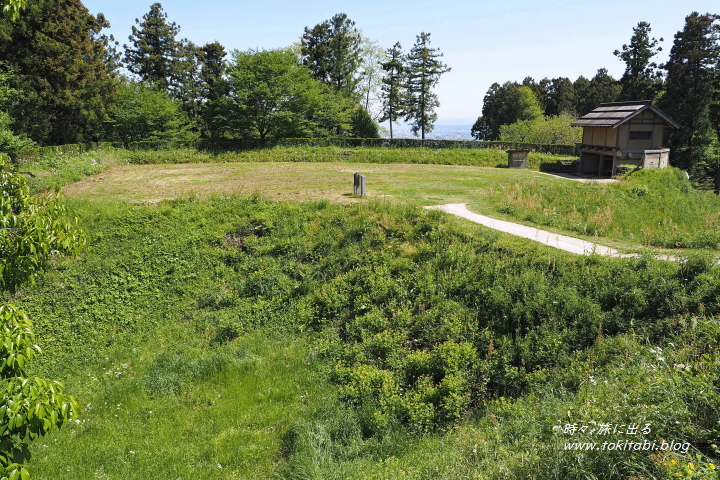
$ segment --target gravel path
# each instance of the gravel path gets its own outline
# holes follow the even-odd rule
[[[628,258],[639,257],[639,254],[627,254],[610,247],[559,234],[489,217],[471,212],[467,209],[466,204],[445,204],[447,205],[427,206],[426,209],[438,210],[462,217],[490,228],[545,244],[569,252],[585,255],[597,254],[607,256],[621,258]],[[670,255],[659,255],[655,258],[672,261],[678,261],[678,257]]]

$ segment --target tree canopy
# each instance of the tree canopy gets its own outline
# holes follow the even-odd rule
[[[662,87],[662,76],[655,62],[651,62],[652,58],[663,49],[657,45],[664,40],[650,37],[650,24],[646,22],[640,22],[633,29],[633,34],[629,45],[623,45],[621,50],[615,50],[613,54],[626,63],[626,69],[620,80],[621,90],[619,97],[622,101],[647,100],[652,100]]]
[[[137,26],[132,26],[132,34],[127,38],[131,41],[130,46],[124,45],[125,52],[124,63],[128,70],[138,76],[140,80],[156,84],[159,88],[168,90],[175,80],[178,74],[176,62],[178,55],[179,43],[176,37],[179,32],[179,26],[173,22],[167,22],[167,16],[160,3],[155,3],[150,6],[150,11],[144,15],[142,21],[136,19]]]
[[[720,58],[720,28],[718,15],[693,13],[685,18],[684,28],[675,35],[668,62],[663,66],[667,73],[665,91],[660,101],[661,108],[681,125],[680,129],[670,131],[667,142],[673,153],[673,163],[681,168],[692,169],[696,175],[702,175],[701,171],[709,161],[709,147],[717,141],[718,129],[714,128],[711,119],[711,106],[718,103],[718,62]]]
[[[385,74],[382,80],[382,99],[383,103],[382,110],[383,112],[379,122],[389,121],[390,125],[390,138],[393,139],[393,123],[399,118],[403,116],[403,108],[405,100],[404,87],[406,74],[405,57],[400,42],[398,42],[391,48],[387,49],[387,61],[381,64]]]
[[[310,117],[318,104],[319,88],[309,69],[298,63],[297,58],[290,49],[283,50],[262,50],[234,51],[228,69],[230,89],[229,114],[235,129],[260,138],[290,136],[305,136],[311,133]]]
[[[362,37],[354,22],[345,13],[338,13],[330,19],[316,25],[310,29],[306,27],[301,40],[301,52],[303,64],[308,67],[314,78],[329,85],[337,92],[344,91],[352,96],[356,91],[358,80],[358,70],[361,64]]]
[[[166,92],[149,83],[132,81],[120,81],[118,87],[118,93],[116,97],[116,106],[111,114],[112,138],[123,143],[127,148],[132,142],[149,141],[193,141],[197,136],[190,129],[186,113],[182,110],[180,102],[174,99]]]
[[[425,134],[432,131],[437,117],[435,110],[440,104],[436,94],[431,91],[439,81],[441,75],[450,71],[449,67],[440,60],[443,55],[437,48],[430,48],[430,33],[422,32],[416,39],[415,43],[407,57],[407,74],[405,87],[406,91],[404,113],[405,121],[410,121],[413,134],[421,133],[421,138],[425,140]]]
[[[542,108],[538,99],[530,86],[507,82],[502,85],[495,83],[489,89],[485,97],[482,114],[472,127],[471,133],[477,140],[495,140],[499,138],[501,126],[515,123],[519,121],[536,119],[543,116]]]
[[[108,24],[104,17],[91,15],[79,0],[36,0],[28,4],[23,13],[16,21],[0,19],[0,56],[13,71],[9,86],[22,92],[22,99],[8,109],[17,129],[39,143],[56,145],[98,140],[114,94],[115,85],[104,62],[106,52],[103,43],[95,36]]]

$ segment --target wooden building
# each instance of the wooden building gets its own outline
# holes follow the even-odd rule
[[[668,167],[670,149],[663,147],[665,127],[680,128],[678,124],[648,101],[604,103],[570,125],[583,127],[583,141],[578,146],[580,157],[578,173],[586,175],[613,176],[621,166],[640,166],[648,169]]]

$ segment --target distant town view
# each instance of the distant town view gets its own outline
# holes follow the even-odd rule
[[[433,131],[425,134],[427,139],[446,140],[473,140],[471,133],[471,129],[472,125],[435,125]],[[393,129],[393,136],[396,138],[420,138],[414,135],[410,127],[411,126],[401,125],[399,126],[395,125]],[[385,132],[381,135],[385,138],[389,138],[389,132]]]

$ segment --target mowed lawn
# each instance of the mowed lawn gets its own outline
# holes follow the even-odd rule
[[[244,163],[159,164],[119,166],[79,182],[64,186],[65,195],[140,203],[193,196],[204,198],[216,195],[258,195],[266,199],[289,201],[309,201],[323,199],[338,203],[349,203],[359,201],[353,194],[353,172],[359,172],[367,177],[368,199],[387,198],[411,204],[426,205],[449,203],[471,203],[480,211],[492,212],[491,208],[484,206],[482,200],[490,186],[509,185],[533,179],[537,182],[571,182],[567,180],[531,171],[496,168],[444,165],[390,164],[264,162]]]

